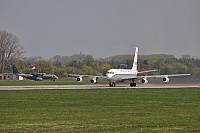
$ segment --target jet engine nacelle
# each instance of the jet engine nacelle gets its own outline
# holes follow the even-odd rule
[[[169,82],[169,78],[167,77],[165,77],[161,79],[163,80],[161,81],[165,82]]]
[[[149,83],[148,82],[147,78],[143,78],[142,81],[143,84]]]
[[[82,82],[83,80],[83,78],[82,77],[78,77],[77,80],[78,82]]]
[[[90,82],[96,84],[97,82],[96,78],[93,78],[93,80],[92,78]]]

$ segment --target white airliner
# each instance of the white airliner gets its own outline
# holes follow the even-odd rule
[[[133,69],[111,69],[106,72],[106,76],[102,76],[88,75],[82,75],[72,74],[68,74],[69,77],[76,77],[78,82],[84,81],[82,80],[85,78],[89,78],[91,83],[92,83],[96,84],[98,79],[106,79],[110,82],[109,85],[111,87],[115,87],[117,81],[118,82],[122,82],[126,80],[128,80],[130,81],[130,85],[131,87],[134,86],[134,87],[136,86],[135,79],[143,79],[140,81],[144,84],[148,83],[148,78],[161,78],[163,82],[169,82],[169,77],[180,76],[187,76],[191,74],[178,74],[164,75],[160,75],[142,76],[137,76],[137,74],[145,73],[149,72],[158,71],[156,70],[150,70],[138,72],[137,69],[138,50],[138,47],[136,47],[135,50],[135,54],[133,63],[132,68]]]

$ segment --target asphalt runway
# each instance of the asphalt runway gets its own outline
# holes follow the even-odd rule
[[[34,90],[45,89],[47,90],[56,89],[54,90],[59,89],[57,90],[62,89],[107,89],[124,88],[130,88],[134,89],[141,88],[173,88],[185,88],[189,87],[194,88],[200,88],[200,84],[137,84],[137,87],[130,87],[129,84],[117,84],[116,87],[110,87],[106,84],[93,84],[89,85],[49,85],[33,86],[0,86],[0,90]]]

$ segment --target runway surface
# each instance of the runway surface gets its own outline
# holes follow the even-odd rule
[[[130,87],[129,84],[119,84],[115,87],[110,87],[106,84],[93,84],[89,85],[48,85],[32,86],[0,86],[0,90],[31,90],[48,89],[46,90],[55,89],[107,89],[124,88],[130,88],[134,89],[141,88],[173,88],[189,88],[187,87],[196,88],[200,88],[200,84],[137,84],[137,87]]]

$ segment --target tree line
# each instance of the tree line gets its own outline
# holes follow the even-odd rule
[[[0,31],[0,63],[1,73],[12,73],[12,64],[14,63],[23,73],[27,73],[42,72],[55,74],[60,77],[67,77],[68,74],[78,74],[101,75],[105,75],[106,71],[111,68],[131,68],[132,66],[134,55],[128,54],[130,55],[119,55],[96,59],[92,55],[80,54],[75,54],[71,56],[65,56],[57,55],[45,61],[42,57],[23,57],[23,52],[24,54],[23,47],[19,42],[18,37],[6,31]],[[184,55],[180,58],[177,58],[172,55],[166,54],[154,54],[152,55],[138,55],[138,71],[156,69],[160,70],[156,74],[168,74],[185,73],[189,73],[193,75],[190,77],[199,80],[200,78],[200,58],[191,57],[190,55]]]
[[[61,56],[57,55],[48,60],[45,60],[41,58],[43,57],[38,57],[24,58],[19,61],[19,59],[16,63],[18,68],[25,73],[42,72],[51,73],[55,74],[60,77],[67,77],[68,74],[77,74],[100,75],[105,75],[107,70],[111,69],[112,68],[131,68],[132,66],[134,55],[118,55],[100,59],[94,59],[92,55],[78,54],[74,54],[76,55],[68,56]],[[138,58],[138,71],[158,69],[159,71],[155,73],[158,74],[169,74],[184,73],[188,73],[192,74],[191,78],[193,78],[200,79],[200,59],[198,58],[194,58],[188,55],[184,55],[180,58],[178,59],[173,56],[174,55],[162,54],[155,54],[153,55],[139,55]],[[37,69],[32,69],[34,67]]]

